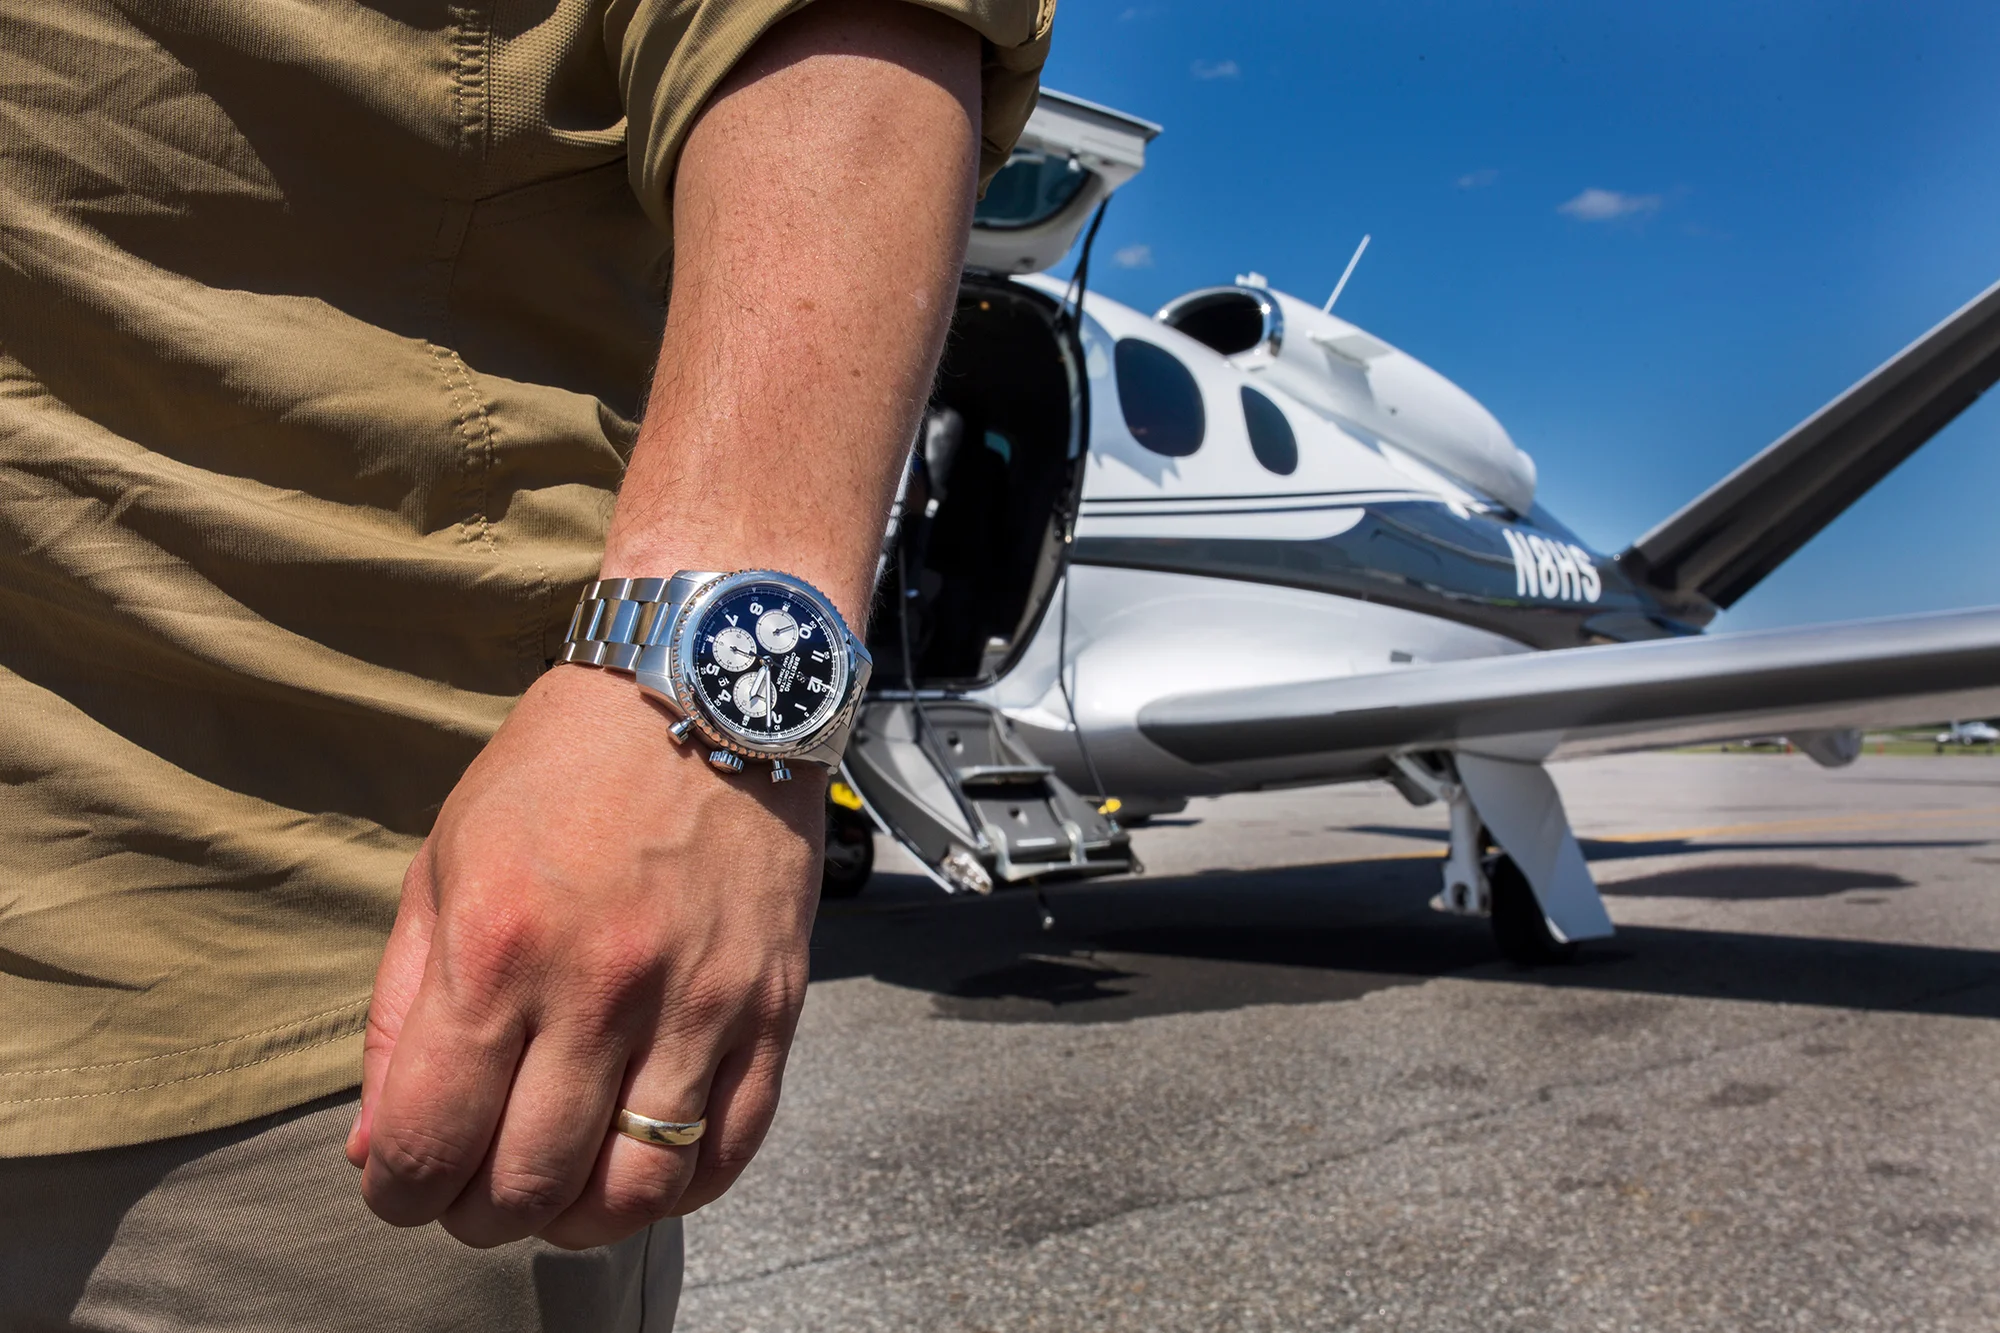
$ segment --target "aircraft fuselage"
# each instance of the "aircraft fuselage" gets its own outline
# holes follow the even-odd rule
[[[1397,402],[1344,416],[1289,390],[1285,378],[1260,372],[1260,355],[1228,356],[1164,323],[1101,296],[1090,296],[1078,336],[1087,457],[1063,582],[1027,646],[993,683],[970,694],[1005,711],[1038,755],[1076,788],[1163,799],[1257,786],[1381,777],[1388,763],[1381,753],[1328,756],[1250,774],[1190,765],[1147,741],[1137,719],[1150,701],[1221,686],[1277,685],[1388,671],[1425,663],[1697,633],[1537,504],[1519,511],[1446,472],[1397,431],[1401,418],[1422,419],[1428,390],[1462,420],[1470,415],[1455,385],[1405,374]],[[1357,384],[1367,393],[1372,367],[1308,348]],[[1059,285],[1030,277],[1015,284],[1056,297]],[[1377,366],[1394,349],[1369,338]]]

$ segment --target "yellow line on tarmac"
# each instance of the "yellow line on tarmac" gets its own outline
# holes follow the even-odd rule
[[[2000,805],[1941,810],[1920,810],[1848,815],[1622,834],[1579,834],[1580,838],[1601,842],[1634,843],[1702,838],[1741,834],[1887,826],[1923,821],[1959,821],[1977,817],[2000,816]]]

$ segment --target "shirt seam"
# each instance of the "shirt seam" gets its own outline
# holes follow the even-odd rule
[[[465,523],[468,539],[491,552],[497,550],[489,518],[489,485],[494,453],[492,422],[482,396],[476,390],[470,369],[456,351],[428,341],[424,342],[443,381],[454,413],[453,428],[463,442],[463,453],[473,477],[472,513]]]
[[[271,1062],[296,1056],[325,1045],[348,1039],[353,1033],[342,1033],[312,1041],[296,1047],[217,1069],[143,1085],[82,1093],[60,1094],[37,1097],[0,1099],[0,1106],[21,1106],[33,1104],[119,1096],[171,1087],[225,1074],[237,1072]]]
[[[139,1064],[184,1057],[231,1044],[276,1034],[359,1008],[366,1008],[370,1001],[365,998],[269,1027],[169,1052],[117,1061],[66,1067],[0,1071],[0,1079],[37,1077],[48,1075],[86,1073],[130,1067]],[[0,1099],[0,1104],[17,1104],[21,1099]],[[295,1049],[309,1049],[316,1042]],[[24,1100],[52,1100],[44,1098]],[[95,1093],[78,1095],[105,1095]]]
[[[491,27],[477,4],[452,4],[447,11],[452,24],[453,68],[452,105],[460,147],[473,157],[475,176],[483,178],[483,166],[490,140]]]

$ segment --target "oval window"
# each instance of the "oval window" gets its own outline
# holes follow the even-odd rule
[[[1250,442],[1255,457],[1268,471],[1280,475],[1289,475],[1295,471],[1298,463],[1298,451],[1295,435],[1282,409],[1273,401],[1255,389],[1242,387],[1241,398]]]
[[[1180,360],[1161,347],[1142,340],[1127,338],[1117,341],[1114,358],[1120,407],[1129,432],[1148,450],[1170,457],[1189,457],[1201,447],[1205,433],[1205,415],[1201,393],[1193,375]]]

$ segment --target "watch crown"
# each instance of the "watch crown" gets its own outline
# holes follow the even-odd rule
[[[670,736],[678,744],[686,742],[695,727],[692,719],[684,717],[670,726]]]
[[[712,750],[708,757],[708,762],[718,770],[728,773],[739,773],[743,767],[743,759],[735,753],[725,750]]]
[[[771,780],[775,783],[781,783],[791,780],[792,773],[782,760],[772,760]]]

